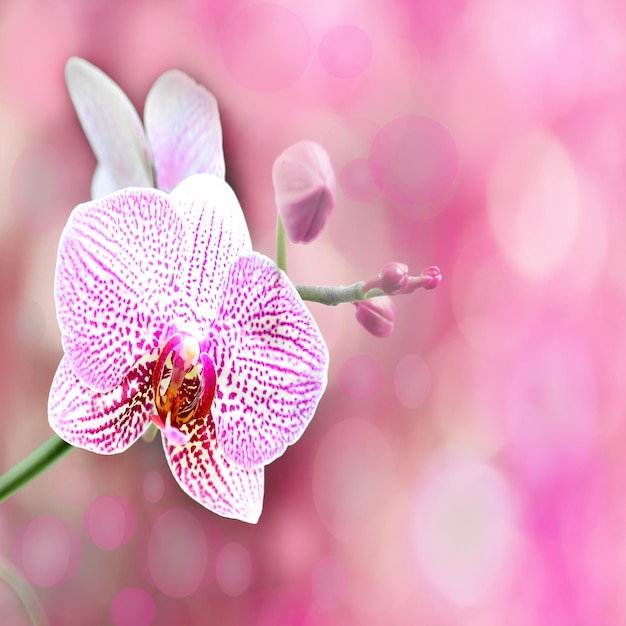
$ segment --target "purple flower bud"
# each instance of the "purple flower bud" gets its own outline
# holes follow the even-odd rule
[[[335,175],[328,154],[319,144],[311,141],[300,141],[287,148],[274,162],[272,174],[276,202],[285,230],[291,241],[298,243],[308,243],[316,238],[324,227],[329,216],[335,205]]]
[[[393,331],[396,315],[396,307],[392,299],[386,296],[383,296],[362,301],[355,302],[357,321],[369,332],[374,336],[383,338],[391,335]]]
[[[390,262],[383,267],[379,274],[367,280],[364,284],[363,288],[365,293],[374,288],[381,289],[386,295],[397,295],[403,293],[406,289],[409,281],[408,268],[405,264],[394,262]]]

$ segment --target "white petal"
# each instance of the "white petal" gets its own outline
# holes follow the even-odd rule
[[[100,200],[78,206],[71,215],[60,240],[55,281],[55,297],[64,350],[77,377],[86,385],[96,391],[105,392],[118,385],[134,363],[151,350],[167,339],[172,329],[172,302],[177,286],[175,278],[181,274],[179,246],[185,235],[185,225],[171,208],[167,194],[153,189],[130,188]]]
[[[224,179],[225,167],[222,146],[222,132],[216,99],[210,92],[179,70],[170,70],[158,78],[147,96],[144,112],[144,119],[146,130],[153,152],[159,188],[169,192],[180,182],[189,176],[198,173],[209,173]]]
[[[178,330],[184,331],[200,339],[206,334],[209,322],[215,318],[223,297],[223,288],[230,266],[239,255],[252,249],[249,233],[239,202],[228,184],[214,175],[200,174],[188,178],[175,188],[170,196],[171,202],[181,220],[186,226],[186,234],[181,242],[180,257],[180,273],[177,279],[178,290],[172,305],[172,313],[179,324]]]
[[[101,171],[97,173],[92,184],[92,191],[104,195],[116,190],[131,186],[150,187],[154,185],[151,168],[150,154],[141,122],[135,109],[122,90],[107,75],[90,63],[81,58],[71,57],[66,65],[65,76],[69,93],[84,131],[97,159]]]
[[[190,437],[189,442],[181,446],[172,446],[164,437],[163,445],[172,473],[183,490],[190,496],[208,509],[220,515],[256,524],[262,511],[264,484],[264,468],[247,470],[236,467],[227,461],[218,450],[213,421],[210,415],[205,419],[194,418],[187,424],[182,425],[182,433]]]
[[[150,424],[150,415],[156,412],[152,398],[151,381],[151,371],[158,354],[153,352],[137,363],[119,385],[107,393],[98,393],[83,385],[73,372],[67,358],[63,358],[57,370],[50,391],[48,405],[48,417],[51,428],[63,439],[74,446],[102,454],[112,454],[124,451],[140,437]]]
[[[282,454],[286,448],[300,437],[311,419],[326,385],[328,364],[327,348],[316,323],[288,278],[267,258],[255,252],[240,258],[232,267],[219,317],[207,342],[207,350],[213,350],[212,358],[218,372],[217,390],[212,409],[220,448],[230,461],[244,469],[267,464]]]

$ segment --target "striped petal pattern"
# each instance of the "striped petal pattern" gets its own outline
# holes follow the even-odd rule
[[[220,337],[209,342],[214,350],[212,357],[218,369],[217,393],[213,407],[218,443],[225,457],[234,464],[247,469],[268,464],[279,456],[301,436],[312,417],[327,382],[328,354],[324,341],[314,320],[289,280],[268,258],[256,253],[250,253],[239,258],[231,267],[220,312],[212,331]]]
[[[111,454],[126,450],[153,423],[162,430],[164,451],[173,474],[185,493],[217,514],[255,523],[261,515],[265,467],[301,436],[312,417],[327,383],[328,351],[317,326],[289,279],[268,258],[254,252],[240,204],[225,180],[221,130],[215,97],[180,71],[168,71],[154,85],[146,102],[145,117],[149,145],[135,110],[116,84],[86,61],[70,59],[65,73],[73,102],[98,161],[93,183],[94,201],[76,207],[60,240],[55,281],[55,299],[65,355],[52,382],[48,407],[50,425],[65,441],[96,453]]]
[[[103,199],[80,205],[74,210],[63,232],[59,248],[55,281],[55,299],[64,350],[75,374],[83,384],[99,392],[106,392],[119,384],[133,365],[167,338],[172,322],[168,306],[177,270],[178,247],[185,231],[183,222],[172,209],[167,194],[153,189],[131,188],[116,193]]]
[[[240,519],[255,524],[261,515],[264,486],[264,469],[258,468],[249,470],[238,468],[224,458],[219,449],[213,421],[210,413],[205,421],[193,420],[181,427],[183,434],[190,437],[189,442],[182,446],[173,446],[163,437],[164,450],[172,473],[183,490],[194,499],[207,508],[223,516]]]
[[[234,193],[228,184],[218,177],[209,175],[195,175],[185,180],[169,196],[180,220],[185,224],[186,235],[181,242],[178,263],[180,269],[176,282],[177,291],[173,294],[172,312],[178,324],[178,329],[197,337],[202,337],[207,333],[209,320],[214,320],[222,300],[222,286],[226,279],[229,267],[240,255],[252,249],[249,233],[242,210]]]
[[[157,351],[153,351],[143,357],[127,374],[119,386],[106,393],[99,393],[87,387],[76,377],[67,358],[62,359],[52,383],[48,405],[49,422],[52,428],[62,439],[75,446],[102,454],[114,454],[124,451],[144,433],[150,422],[150,417],[155,411],[150,384],[152,371],[157,357]]]

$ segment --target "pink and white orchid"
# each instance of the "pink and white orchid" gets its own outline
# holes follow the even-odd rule
[[[60,242],[54,293],[65,353],[52,384],[49,401],[49,422],[56,433],[70,444],[107,455],[125,450],[154,422],[162,432],[164,448],[171,470],[184,491],[204,506],[224,516],[255,522],[261,514],[264,468],[302,435],[326,386],[328,352],[316,324],[288,277],[268,258],[253,251],[243,213],[231,188],[216,176],[201,174],[189,177],[168,194],[156,189],[130,188],[78,206],[71,215]]]
[[[165,453],[175,478],[187,494],[217,514],[256,523],[262,509],[264,468],[300,437],[312,417],[327,383],[328,351],[316,324],[288,277],[268,258],[253,251],[243,212],[230,186],[225,182],[220,122],[214,96],[176,69],[161,76],[150,91],[145,105],[145,132],[136,112],[120,88],[99,69],[76,57],[67,63],[66,80],[75,108],[99,163],[92,182],[93,201],[75,207],[63,232],[59,248],[55,281],[55,298],[65,354],[52,383],[48,408],[50,427],[71,445],[104,454],[123,452],[153,424],[161,431]]]
[[[101,198],[114,191],[128,187],[156,187],[168,192],[188,176],[198,173],[211,173],[224,179],[225,169],[222,147],[222,133],[216,99],[210,92],[179,70],[169,70],[160,76],[149,91],[145,104],[143,126],[133,105],[118,85],[99,69],[82,58],[71,57],[66,64],[65,76],[69,93],[81,124],[98,162],[92,182],[92,198]]]

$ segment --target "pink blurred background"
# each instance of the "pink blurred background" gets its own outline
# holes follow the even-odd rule
[[[46,418],[47,392],[62,351],[51,294],[57,242],[71,208],[86,200],[95,163],[64,88],[63,67],[69,55],[83,56],[114,77],[141,112],[147,91],[160,72],[176,66],[216,93],[224,127],[227,176],[243,203],[256,249],[273,256],[275,219],[271,172],[273,159],[292,141],[311,138],[327,148],[338,177],[338,206],[324,234],[310,246],[288,248],[290,273],[295,283],[345,283],[368,278],[389,260],[406,262],[414,272],[437,263],[445,277],[438,290],[397,298],[398,320],[391,339],[372,338],[355,322],[353,306],[311,306],[330,347],[329,388],[305,436],[267,469],[265,510],[257,526],[220,518],[193,503],[175,486],[159,444],[140,442],[118,458],[75,451],[0,507],[0,559],[16,568],[49,624],[56,626],[337,625],[599,626],[626,623],[626,318],[626,7],[621,0],[333,0],[266,2],[239,0],[3,0],[0,9],[0,331],[2,349],[0,470],[6,470],[50,436]],[[0,625],[21,626],[31,623],[12,589],[0,581]]]

